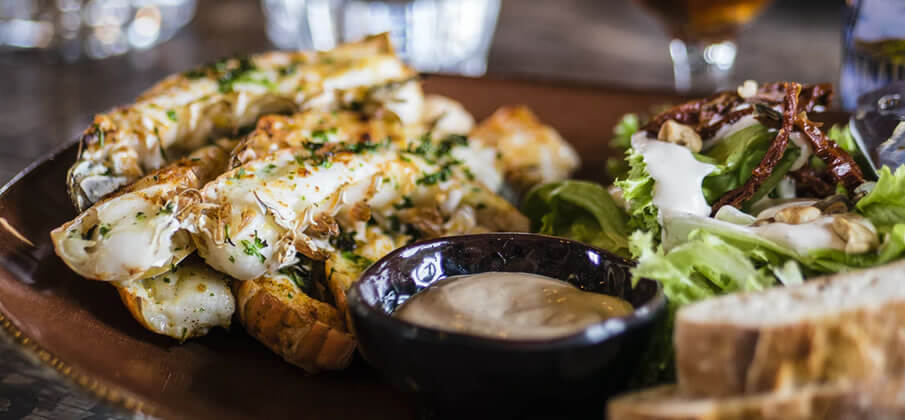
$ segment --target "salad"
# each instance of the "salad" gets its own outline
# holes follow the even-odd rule
[[[827,107],[832,95],[832,86],[783,82],[760,85],[750,80],[735,90],[671,107],[645,121],[633,114],[624,116],[614,131],[613,146],[624,149],[624,159],[608,164],[617,181],[609,186],[574,180],[545,184],[530,191],[521,206],[537,232],[576,239],[638,261],[632,275],[661,281],[672,311],[650,349],[646,371],[637,373],[639,385],[672,380],[671,317],[683,305],[721,294],[797,284],[813,276],[881,265],[905,256],[905,167],[883,167],[875,173],[864,160],[846,126],[825,127],[809,118]]]

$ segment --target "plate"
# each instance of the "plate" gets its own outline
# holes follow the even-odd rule
[[[111,285],[80,279],[57,258],[49,241],[49,231],[77,215],[65,194],[64,175],[75,159],[77,145],[72,144],[31,165],[0,191],[0,216],[35,245],[28,245],[0,226],[0,323],[21,347],[77,385],[86,388],[96,396],[124,408],[166,418],[226,419],[307,417],[314,418],[415,418],[419,411],[413,398],[390,387],[359,358],[345,371],[311,376],[288,364],[244,333],[236,322],[230,332],[216,330],[208,336],[179,345],[175,341],[146,331],[130,316]],[[461,101],[479,120],[504,104],[526,104],[536,111],[542,120],[558,129],[577,149],[583,160],[579,178],[603,180],[611,129],[622,113],[648,109],[652,106],[679,100],[675,95],[563,84],[491,79],[471,79],[433,75],[425,80],[425,91],[446,95]]]

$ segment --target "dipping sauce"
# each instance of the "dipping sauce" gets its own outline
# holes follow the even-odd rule
[[[454,276],[441,280],[420,292],[396,309],[392,316],[419,325],[454,332],[496,338],[527,340],[551,339],[579,332],[589,325],[609,318],[629,315],[633,310],[631,304],[620,298],[581,290],[567,282],[536,274],[504,272],[489,272],[473,275]]]

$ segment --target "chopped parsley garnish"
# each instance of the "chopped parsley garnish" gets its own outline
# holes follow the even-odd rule
[[[394,204],[393,207],[398,210],[415,207],[410,197],[406,195],[402,197],[402,201],[403,202]]]
[[[105,132],[100,128],[98,124],[94,124],[94,128],[97,133],[97,137],[99,145],[99,147],[103,148],[105,143]]]
[[[262,264],[266,261],[266,257],[259,251],[268,246],[267,242],[259,238],[256,231],[255,233],[253,241],[245,240],[241,240],[240,243],[244,249],[244,254],[251,256],[256,256]]]
[[[422,185],[434,185],[440,182],[444,182],[448,180],[451,174],[451,164],[446,164],[440,168],[440,170],[434,173],[425,175],[417,180],[415,184]]]
[[[365,257],[355,254],[350,251],[343,251],[341,254],[344,258],[356,265],[359,269],[363,270],[371,265],[374,262]]]
[[[301,290],[305,293],[309,292],[312,285],[309,280],[310,280],[311,271],[306,267],[300,264],[279,269],[278,272],[285,275]]]
[[[339,235],[330,239],[330,244],[336,248],[342,251],[350,251],[356,248],[357,244],[354,238],[357,232],[355,231],[340,231]]]
[[[174,205],[171,201],[164,206],[159,209],[157,215],[164,214],[172,214],[174,209]]]
[[[234,256],[230,255],[228,258],[228,259],[231,263],[235,263],[235,261],[236,261]]]
[[[106,235],[110,232],[111,228],[108,224],[101,224],[99,228],[99,235],[102,237],[106,237]]]
[[[175,111],[171,109],[172,110],[167,110],[166,114],[168,118],[169,119],[174,122],[178,122],[178,119],[177,115]]]
[[[311,132],[311,138],[314,140],[319,140],[321,144],[329,141],[329,135],[336,135],[338,131],[336,127],[334,127],[327,130],[318,129]]]
[[[171,281],[169,277],[164,277],[163,280],[163,282],[169,284]]]
[[[146,215],[142,212],[138,212],[135,216],[136,220],[140,220],[138,221],[144,220],[146,219]]]
[[[225,226],[224,224],[225,241],[232,246],[235,246],[235,244],[232,240],[230,236],[230,229],[228,224],[226,224]]]
[[[464,146],[468,144],[468,140],[466,136],[454,134],[451,134],[444,138],[440,143],[437,148],[437,155],[440,156],[448,154],[454,147],[459,146]]]
[[[245,169],[243,168],[239,168],[237,171],[230,179],[237,180],[241,179],[242,177],[246,175]]]

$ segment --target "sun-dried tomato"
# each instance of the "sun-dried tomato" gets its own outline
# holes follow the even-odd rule
[[[707,97],[686,102],[675,106],[653,117],[643,128],[652,136],[656,136],[662,124],[669,120],[692,126],[700,134],[703,139],[711,138],[724,126],[735,123],[743,117],[754,112],[753,106],[742,107],[743,104],[751,104],[758,103],[770,106],[779,106],[783,101],[786,93],[785,82],[774,82],[764,84],[758,88],[757,94],[744,100],[734,91],[723,91]],[[815,84],[801,87],[801,92],[799,96],[798,111],[810,112],[820,107],[826,107],[830,104],[833,93],[832,84]]]
[[[835,187],[833,183],[829,182],[819,173],[809,166],[805,166],[797,170],[787,173],[795,182],[797,196],[824,197],[835,194]]]
[[[827,138],[820,128],[820,124],[810,121],[806,113],[802,112],[795,117],[795,124],[805,135],[812,147],[815,155],[819,157],[827,166],[827,173],[838,183],[842,183],[850,192],[865,181],[860,168],[851,156],[833,141]]]
[[[760,186],[766,181],[786,151],[791,133],[795,128],[796,114],[798,107],[798,98],[801,91],[801,85],[793,82],[786,82],[784,87],[785,97],[783,101],[782,124],[778,134],[771,143],[758,166],[753,170],[751,175],[743,185],[726,193],[712,206],[711,215],[715,214],[722,206],[729,205],[737,208],[753,196]]]

